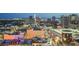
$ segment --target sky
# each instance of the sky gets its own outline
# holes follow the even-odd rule
[[[36,14],[36,16],[40,16],[42,18],[51,18],[52,16],[56,16],[58,18],[63,15],[67,15],[72,14],[74,13],[0,13],[0,18],[28,18],[30,16],[34,16],[32,15]],[[77,14],[76,12],[75,14]],[[78,15],[79,15],[79,14],[78,13]]]

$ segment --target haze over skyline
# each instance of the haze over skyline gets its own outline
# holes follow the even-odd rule
[[[36,16],[38,16],[42,18],[51,18],[52,16],[56,16],[58,18],[63,15],[64,15],[77,14],[79,15],[79,13],[4,13],[0,13],[0,18],[28,18],[30,16],[34,16],[34,14],[36,14]]]

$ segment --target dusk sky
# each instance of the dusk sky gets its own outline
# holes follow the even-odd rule
[[[29,16],[33,16],[35,14],[38,16],[40,16],[42,18],[51,18],[52,16],[56,16],[58,18],[62,15],[67,15],[72,14],[74,13],[0,13],[0,18],[28,18]],[[76,12],[75,14],[77,14]],[[79,15],[79,14],[78,13],[78,15]]]

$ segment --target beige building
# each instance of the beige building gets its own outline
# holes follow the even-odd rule
[[[75,29],[79,29],[79,16],[76,14],[71,14],[73,15],[66,16],[62,16],[61,18],[61,22],[63,26],[63,28],[70,28]]]

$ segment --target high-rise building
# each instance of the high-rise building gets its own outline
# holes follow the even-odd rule
[[[76,14],[71,14],[73,15],[69,15],[69,18],[70,22],[69,27],[74,29],[79,28],[79,16]]]
[[[39,23],[40,23],[41,19],[39,16],[36,16],[36,22]]]
[[[63,28],[67,28],[78,29],[79,27],[79,16],[76,14],[71,14],[73,15],[66,16],[62,16],[61,18],[61,22],[63,26]]]
[[[34,19],[36,25],[36,14],[34,14]]]
[[[29,20],[28,18],[27,21],[29,23],[34,23],[34,19],[33,16],[29,16]]]
[[[52,16],[51,21],[54,22],[56,21],[56,17],[54,16]]]
[[[69,24],[70,20],[69,21],[68,16],[61,16],[61,21],[63,28],[69,28]]]

